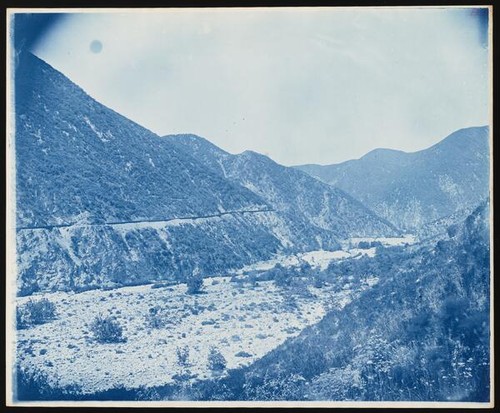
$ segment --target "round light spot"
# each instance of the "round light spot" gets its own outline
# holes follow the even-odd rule
[[[102,42],[98,40],[93,40],[90,45],[90,48],[91,52],[96,53],[96,54],[101,52],[103,47]]]

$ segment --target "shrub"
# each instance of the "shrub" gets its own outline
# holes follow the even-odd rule
[[[289,289],[289,293],[292,294],[302,297],[308,298],[312,298],[313,296],[308,287],[310,280],[307,279],[295,278],[291,284]]]
[[[369,249],[371,246],[370,242],[366,241],[360,241],[358,244],[358,248],[361,249]]]
[[[56,310],[55,304],[45,298],[38,301],[31,299],[28,302],[21,306],[16,308],[16,318],[17,328],[27,328],[31,326],[45,323],[55,318]]]
[[[45,372],[36,367],[28,368],[16,364],[15,377],[15,392],[14,397],[19,401],[52,400],[74,400],[76,395],[81,392],[81,386],[74,384],[61,387],[57,386],[50,382],[49,375]]]
[[[99,315],[91,322],[90,329],[94,336],[96,340],[100,343],[116,343],[126,341],[123,337],[123,329],[116,319],[110,316],[106,317]]]
[[[308,275],[313,269],[313,268],[309,262],[302,260],[299,265],[299,266],[298,270],[300,275],[305,276],[303,275]]]
[[[318,272],[314,275],[313,280],[313,286],[316,288],[321,288],[325,286],[325,280],[323,279],[323,275],[319,272]]]
[[[284,296],[283,305],[285,309],[289,310],[293,310],[298,309],[298,304],[295,297],[293,295],[289,294],[288,294]]]
[[[185,346],[181,347],[177,347],[176,350],[177,360],[179,365],[184,366],[188,366],[189,364],[189,348],[188,346]]]
[[[223,379],[219,378],[220,379],[215,379],[206,381],[202,384],[197,386],[199,396],[197,400],[204,401],[225,401],[236,400],[233,392],[232,385]]]
[[[201,292],[203,285],[203,276],[194,274],[187,278],[187,290],[188,294],[196,294],[200,292]]]
[[[252,354],[249,353],[244,351],[240,351],[235,354],[236,357],[242,357],[246,358],[248,357],[252,357]]]
[[[250,372],[245,374],[245,382],[243,385],[243,397],[247,400],[270,401],[282,401],[303,400],[305,381],[303,377],[298,374],[287,374],[283,372],[266,370],[265,375],[261,375]]]
[[[449,237],[450,238],[454,238],[457,234],[459,231],[459,227],[457,224],[453,224],[447,228],[447,233]]]
[[[28,314],[25,309],[25,308],[21,307],[17,307],[16,310],[16,323],[17,329],[22,329],[26,328],[31,324],[29,318]]]
[[[290,271],[286,269],[278,263],[275,267],[271,270],[274,277],[274,281],[276,286],[279,287],[285,287],[290,285],[291,281],[291,276]]]
[[[168,321],[160,306],[155,306],[150,308],[148,313],[145,317],[146,322],[148,326],[155,329],[159,329],[165,327],[168,322]]]
[[[221,371],[225,369],[227,364],[227,362],[225,358],[217,348],[211,346],[210,351],[208,357],[208,366],[210,370],[215,371]]]
[[[42,395],[51,394],[52,388],[49,382],[48,375],[44,371],[37,369],[28,369],[18,366],[16,372],[17,390],[17,396],[20,400],[31,399],[39,399]]]

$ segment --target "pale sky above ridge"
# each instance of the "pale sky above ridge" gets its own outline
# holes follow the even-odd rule
[[[363,8],[240,9],[165,10],[161,12],[72,13],[54,27],[33,49],[34,53],[70,78],[98,101],[158,134],[195,133],[234,154],[248,149],[265,154],[285,166],[307,163],[331,164],[359,157],[377,147],[414,151],[429,147],[459,128],[489,124],[489,72],[485,14],[472,8]]]

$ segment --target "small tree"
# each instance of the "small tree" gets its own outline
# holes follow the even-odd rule
[[[208,357],[208,366],[210,370],[215,371],[221,371],[225,369],[227,364],[227,362],[225,358],[217,348],[211,346],[210,351]]]
[[[104,317],[99,315],[91,322],[90,329],[94,336],[96,340],[100,343],[116,343],[125,341],[123,334],[123,329],[116,319],[110,316]]]
[[[188,294],[196,294],[200,293],[203,287],[203,277],[198,273],[193,273],[192,275],[187,278],[187,290]]]

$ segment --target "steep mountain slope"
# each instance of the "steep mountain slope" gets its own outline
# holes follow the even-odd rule
[[[166,138],[196,158],[202,163],[226,178],[251,190],[276,210],[300,220],[310,226],[325,230],[331,231],[339,237],[344,238],[356,236],[388,236],[397,234],[396,228],[386,221],[380,218],[352,197],[340,190],[325,184],[300,171],[279,165],[267,157],[251,151],[246,151],[238,155],[232,155],[224,151],[203,138],[193,135],[173,135]]]
[[[121,285],[163,279],[182,279],[195,270],[207,276],[263,259],[286,249],[303,250],[339,247],[334,234],[327,231],[318,232],[297,221],[276,212],[259,196],[204,166],[196,159],[174,145],[100,104],[55,69],[31,54],[23,54],[15,73],[15,122],[17,253],[20,294],[28,294],[38,290],[82,289],[107,285]]]
[[[410,153],[385,149],[376,149],[359,159],[333,165],[305,165],[296,167],[321,180],[344,190],[365,204],[379,214],[401,228],[414,229],[421,225],[449,215],[462,208],[476,206],[489,194],[489,127],[474,127],[456,131],[440,142],[429,148],[418,152]]]
[[[27,227],[75,223],[84,218],[94,223],[164,219],[246,209],[264,209],[268,206],[251,192],[207,171],[192,158],[152,133],[100,104],[91,98],[81,89],[67,80],[63,75],[32,55],[25,55],[16,73],[16,142],[18,226]]]
[[[490,399],[490,224],[489,203],[484,202],[458,226],[448,239],[433,245],[424,244],[414,249],[391,248],[380,250],[374,258],[365,260],[357,259],[337,263],[326,271],[326,279],[334,280],[339,267],[353,279],[367,272],[379,278],[379,282],[340,310],[332,310],[317,324],[306,329],[248,367],[230,373],[226,378],[198,384],[190,394],[198,394],[200,400],[215,400],[222,396],[225,400],[394,401],[460,401],[485,402]]]
[[[476,208],[474,207],[468,207],[457,210],[452,214],[424,224],[417,229],[416,234],[421,241],[428,241],[441,239],[449,234],[454,232],[458,227]]]

